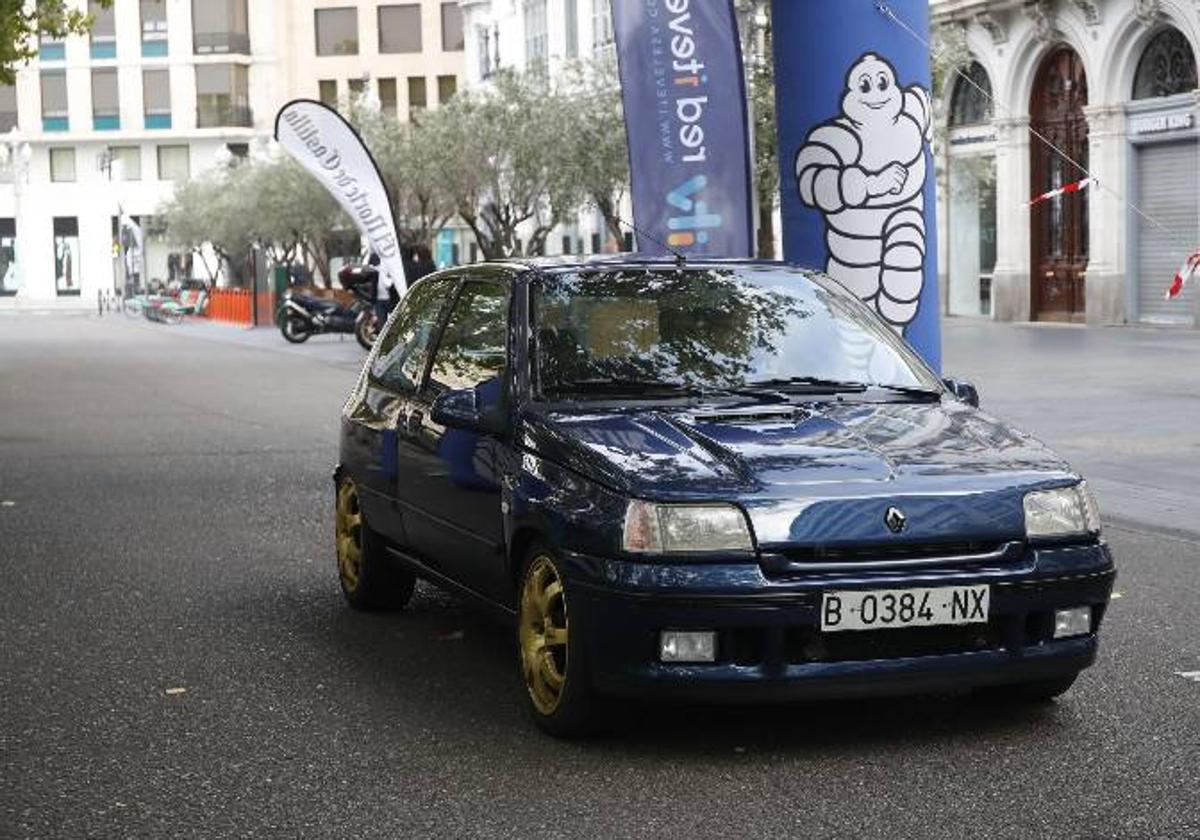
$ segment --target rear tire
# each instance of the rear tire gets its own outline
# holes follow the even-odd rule
[[[1077,679],[1078,671],[1062,677],[1005,685],[982,687],[975,693],[983,699],[1016,703],[1035,704],[1048,703],[1068,691]]]
[[[522,565],[518,606],[517,639],[518,664],[525,687],[530,713],[538,727],[556,738],[572,738],[594,733],[602,719],[600,704],[591,685],[586,656],[587,629],[581,611],[569,613],[570,596],[559,559],[546,548],[534,545]]]
[[[412,599],[416,578],[412,572],[396,567],[387,555],[383,540],[368,526],[360,506],[357,488],[352,479],[342,479],[337,488],[335,515],[335,543],[339,580],[344,597],[354,610],[401,609]]]
[[[280,325],[280,329],[284,339],[291,343],[298,344],[306,341],[312,335],[303,319],[297,316],[285,316]]]

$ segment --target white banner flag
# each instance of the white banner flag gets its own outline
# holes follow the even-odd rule
[[[353,219],[372,250],[379,255],[381,279],[390,278],[399,293],[404,294],[407,284],[390,200],[377,166],[359,135],[337,112],[321,103],[309,100],[295,100],[282,107],[275,121],[275,139],[307,170],[319,180]]]

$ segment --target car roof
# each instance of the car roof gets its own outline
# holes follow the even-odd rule
[[[740,258],[698,257],[687,259],[682,263],[668,255],[628,253],[593,255],[564,255],[560,256],[499,259],[453,266],[430,275],[433,279],[466,269],[485,269],[489,267],[500,269],[502,273],[509,273],[511,279],[520,274],[531,271],[543,274],[557,274],[590,270],[655,269],[735,267],[739,266],[806,269],[800,266],[782,261]]]

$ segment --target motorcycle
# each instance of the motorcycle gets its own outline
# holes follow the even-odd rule
[[[314,334],[333,333],[353,333],[359,344],[365,349],[370,349],[376,337],[377,327],[372,294],[377,273],[373,266],[347,265],[340,270],[338,276],[342,286],[350,291],[354,298],[353,302],[348,306],[336,300],[324,299],[288,291],[283,298],[275,315],[284,339],[291,343],[303,343]]]

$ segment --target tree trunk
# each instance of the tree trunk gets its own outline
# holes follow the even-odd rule
[[[775,259],[775,253],[774,212],[775,208],[774,196],[759,198],[759,225],[757,233],[757,256],[761,259]]]

